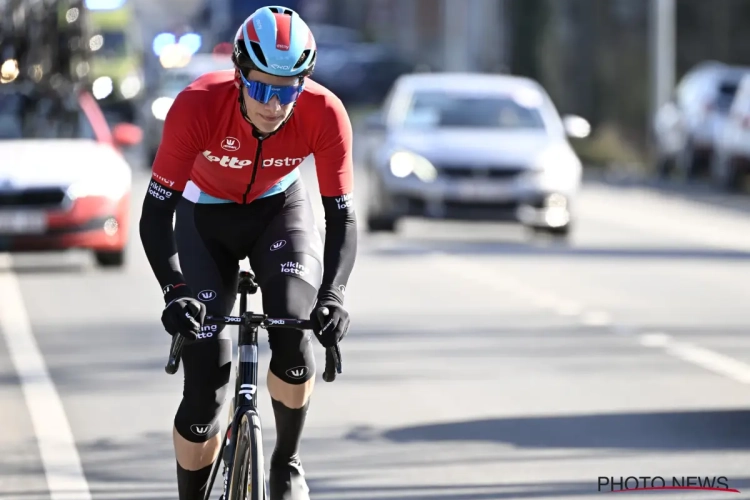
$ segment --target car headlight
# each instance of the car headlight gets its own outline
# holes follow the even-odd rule
[[[152,102],[151,110],[154,117],[158,120],[164,121],[174,101],[174,98],[164,97],[159,97]]]
[[[425,182],[433,182],[437,177],[437,170],[429,160],[420,155],[407,151],[398,151],[391,155],[389,163],[390,170],[393,175],[400,178],[405,178],[412,174]]]
[[[549,148],[540,153],[535,160],[535,172],[544,182],[548,182],[552,184],[573,184],[577,183],[581,173],[581,166],[580,162],[574,153],[564,148]]]
[[[94,196],[107,198],[114,201],[121,199],[130,190],[131,184],[129,179],[119,178],[115,175],[109,178],[95,179],[88,179],[77,182],[69,186],[67,190],[67,196],[73,200],[81,198]]]

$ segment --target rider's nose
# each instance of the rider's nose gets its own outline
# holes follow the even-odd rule
[[[276,113],[281,110],[281,105],[279,100],[277,96],[273,96],[269,101],[269,102],[265,104],[265,110],[270,113]]]

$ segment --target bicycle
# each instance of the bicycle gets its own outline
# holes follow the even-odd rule
[[[262,448],[261,423],[257,408],[256,398],[258,371],[258,329],[276,326],[299,329],[312,329],[312,322],[308,320],[270,318],[265,314],[257,314],[247,310],[247,294],[256,294],[258,287],[253,271],[240,270],[238,292],[240,296],[239,316],[206,316],[204,324],[238,325],[237,362],[235,368],[235,389],[230,408],[230,419],[217,459],[214,463],[206,492],[205,500],[209,500],[219,468],[223,463],[224,484],[221,500],[266,500],[268,496],[268,486],[266,481]],[[333,382],[341,371],[341,355],[338,346],[326,348],[326,360],[323,378],[326,382]],[[168,361],[164,370],[169,374],[175,374],[179,367],[180,357],[185,338],[178,334],[173,336]]]

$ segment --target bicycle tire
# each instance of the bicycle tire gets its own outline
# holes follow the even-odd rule
[[[242,415],[237,429],[233,462],[231,466],[228,500],[267,500],[267,493],[262,446],[261,428],[259,415],[254,410],[248,410]]]

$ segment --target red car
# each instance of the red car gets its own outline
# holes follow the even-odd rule
[[[99,266],[123,266],[129,230],[132,176],[131,168],[119,148],[138,144],[143,136],[137,126],[121,123],[111,129],[95,99],[87,92],[62,93],[23,85],[0,85],[0,179],[0,251],[13,252],[45,250],[87,249],[93,251]]]

